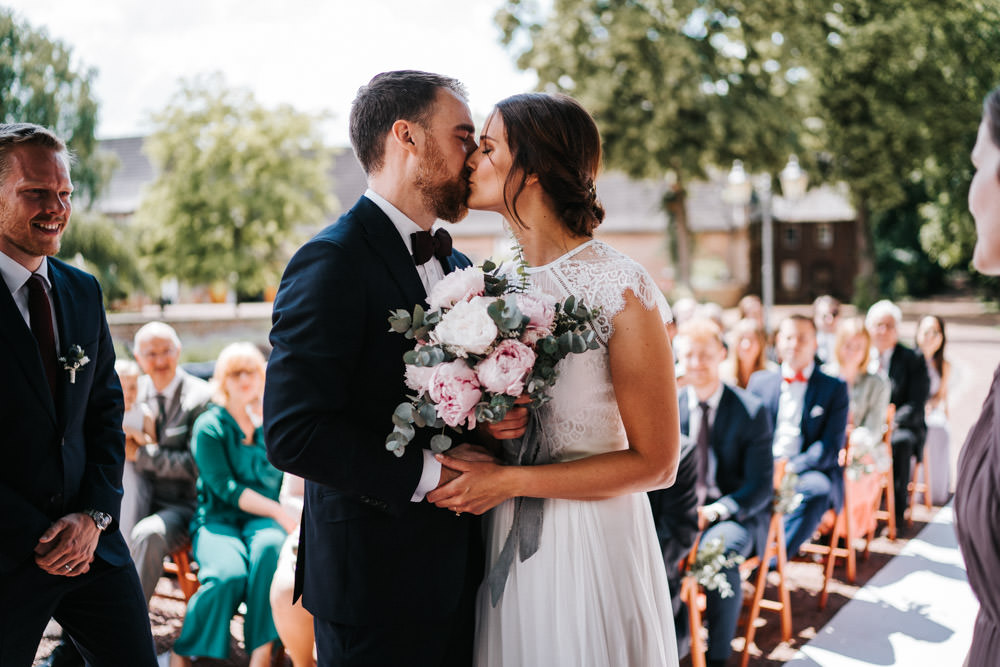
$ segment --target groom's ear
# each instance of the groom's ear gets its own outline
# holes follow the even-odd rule
[[[403,150],[413,152],[417,149],[413,134],[413,126],[409,121],[403,120],[397,120],[393,125],[391,129],[390,136],[392,140],[397,142]]]

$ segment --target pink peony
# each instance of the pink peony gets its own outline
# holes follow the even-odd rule
[[[545,328],[532,328],[528,327],[520,337],[520,341],[534,350],[537,345],[538,341],[553,334],[552,331]]]
[[[530,328],[551,330],[555,320],[555,299],[542,292],[533,292],[529,293],[517,294],[517,305],[523,314],[529,317],[530,321],[528,325]]]
[[[484,275],[481,270],[475,267],[470,267],[454,271],[443,278],[432,287],[428,300],[428,304],[432,310],[439,310],[451,308],[456,304],[463,301],[468,301],[474,297],[483,295],[485,290]]]
[[[431,399],[435,402],[437,414],[448,425],[454,427],[465,424],[470,428],[475,427],[474,407],[481,400],[482,394],[476,372],[460,359],[435,366],[429,381],[428,390]]]
[[[476,371],[483,386],[488,392],[513,396],[518,396],[523,392],[525,379],[532,369],[536,359],[536,354],[530,347],[516,340],[510,339],[505,339],[498,345],[494,351],[477,366]]]
[[[431,376],[435,368],[422,366],[406,365],[405,370],[405,382],[406,386],[422,394],[428,390]]]

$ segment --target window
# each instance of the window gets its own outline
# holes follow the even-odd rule
[[[816,225],[816,244],[818,248],[827,250],[832,248],[834,244],[834,233],[833,226],[828,223],[824,223]]]
[[[782,237],[783,247],[787,249],[797,249],[800,244],[800,228],[793,226],[785,226],[782,230]]]
[[[800,289],[801,283],[801,272],[799,263],[795,260],[786,260],[781,263],[781,286],[783,291],[790,292],[796,292]]]

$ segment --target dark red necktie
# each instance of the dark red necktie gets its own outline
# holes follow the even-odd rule
[[[55,398],[58,384],[58,373],[57,358],[51,306],[41,277],[34,273],[28,281],[29,295],[29,314],[32,332],[37,342],[51,393]]]
[[[701,418],[699,431],[696,443],[696,471],[697,475],[695,488],[699,506],[704,505],[707,496],[708,486],[709,454],[711,432],[711,427],[709,419],[709,404],[705,402],[698,402],[701,410]]]
[[[443,229],[438,229],[433,235],[426,231],[417,232],[410,235],[412,244],[414,261],[416,265],[424,264],[433,257],[440,259],[446,258],[452,254],[452,240],[450,234]]]

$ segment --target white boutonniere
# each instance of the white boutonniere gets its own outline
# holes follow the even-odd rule
[[[84,350],[78,345],[72,345],[67,352],[65,356],[59,357],[58,361],[63,364],[63,369],[69,372],[70,383],[75,385],[76,372],[86,365],[91,360],[84,354]]]

